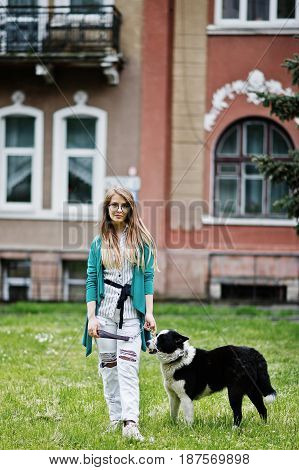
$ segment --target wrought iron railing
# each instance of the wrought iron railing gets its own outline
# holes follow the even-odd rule
[[[70,6],[40,7],[29,6],[9,7],[0,7],[0,57],[12,57],[22,55],[33,56],[39,54],[64,57],[70,54],[73,56],[83,52],[93,55],[104,55],[113,52],[120,53],[120,36],[121,14],[114,6],[101,6],[87,5],[85,6]]]

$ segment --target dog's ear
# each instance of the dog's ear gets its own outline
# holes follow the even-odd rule
[[[189,340],[189,337],[188,337],[178,334],[178,337],[176,339],[176,344],[179,345],[183,344],[185,341]]]

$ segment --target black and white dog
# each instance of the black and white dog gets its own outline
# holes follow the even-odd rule
[[[234,416],[234,426],[239,426],[242,419],[242,400],[244,395],[248,396],[258,411],[262,419],[266,422],[267,416],[267,410],[264,404],[263,396],[267,404],[275,400],[276,392],[272,387],[268,373],[266,360],[257,350],[244,346],[240,347],[231,345],[220,347],[209,351],[193,347],[188,342],[189,338],[173,330],[163,330],[157,336],[147,343],[150,353],[156,353],[161,363],[161,369],[164,379],[164,385],[169,398],[171,417],[176,420],[180,404],[187,423],[191,425],[194,419],[193,400],[219,391],[227,387],[229,400]]]

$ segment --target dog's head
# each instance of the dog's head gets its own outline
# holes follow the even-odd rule
[[[189,338],[180,334],[174,330],[162,330],[156,337],[151,340],[147,342],[148,349],[150,354],[154,354],[157,353],[157,356],[161,362],[165,363],[169,363],[174,361],[184,354],[184,344]]]

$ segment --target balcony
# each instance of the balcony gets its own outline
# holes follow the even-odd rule
[[[122,64],[122,55],[120,49],[120,39],[121,13],[113,6],[106,6],[85,5],[83,6],[66,6],[44,7],[24,6],[0,7],[0,63],[17,62],[24,61],[36,64],[36,69],[42,74],[43,67],[59,63],[64,63],[89,66],[94,65],[102,68],[111,84],[118,84],[118,71]]]

